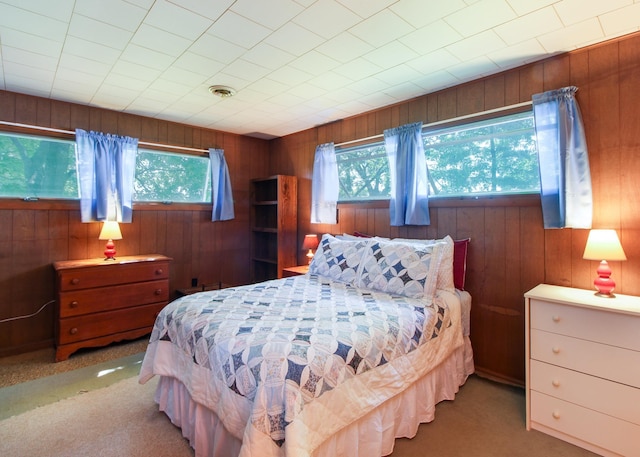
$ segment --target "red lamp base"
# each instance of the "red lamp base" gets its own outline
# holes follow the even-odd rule
[[[606,260],[602,260],[599,265],[597,270],[598,276],[594,281],[594,286],[597,291],[596,295],[603,297],[612,298],[616,296],[612,292],[615,288],[615,281],[610,278],[612,271],[608,264]]]
[[[114,242],[113,242],[110,238],[106,244],[104,253],[105,257],[104,261],[105,260],[115,260],[115,257],[116,251]]]

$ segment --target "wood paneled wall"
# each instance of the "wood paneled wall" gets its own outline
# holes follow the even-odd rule
[[[449,199],[431,201],[431,226],[390,228],[387,205],[339,205],[339,223],[335,225],[314,225],[309,223],[313,159],[316,145],[331,141],[338,143],[381,134],[384,129],[419,121],[429,123],[530,101],[533,94],[570,85],[578,86],[577,98],[583,114],[589,153],[594,196],[594,228],[612,228],[617,230],[628,258],[628,262],[614,262],[612,266],[619,293],[640,296],[640,215],[637,209],[640,202],[640,92],[640,34],[634,34],[602,44],[582,49],[385,108],[304,131],[271,141],[271,173],[293,174],[299,177],[298,237],[300,246],[305,233],[336,233],[358,231],[384,236],[420,238],[440,237],[449,234],[455,238],[471,237],[467,281],[467,288],[473,296],[471,335],[477,370],[495,378],[517,384],[524,384],[524,293],[540,282],[573,287],[591,289],[597,263],[581,259],[588,230],[543,230],[539,198]],[[304,252],[299,252],[299,263],[304,262]]]
[[[197,278],[200,284],[244,284],[250,281],[249,245],[245,242],[249,237],[249,183],[251,179],[268,175],[268,143],[264,140],[193,127],[105,110],[8,92],[0,91],[0,120],[10,122],[64,130],[79,128],[136,137],[142,141],[201,149],[222,148],[229,167],[235,203],[235,220],[211,223],[211,205],[134,205],[133,223],[121,225],[123,239],[116,242],[117,255],[158,253],[173,257],[170,274],[171,290],[190,287],[192,278]],[[105,242],[98,239],[101,223],[80,223],[79,202],[44,201],[28,202],[4,198],[0,203],[0,320],[34,313],[42,305],[54,299],[54,277],[51,262],[61,260],[101,257]],[[54,309],[51,303],[38,316],[0,323],[0,356],[53,345]]]

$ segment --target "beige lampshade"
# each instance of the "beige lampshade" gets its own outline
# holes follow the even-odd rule
[[[99,235],[99,240],[122,240],[122,235],[117,221],[105,221],[103,225],[102,229]]]
[[[584,251],[583,258],[589,260],[625,261],[626,257],[616,232],[615,230],[601,229],[595,229],[590,231]]]

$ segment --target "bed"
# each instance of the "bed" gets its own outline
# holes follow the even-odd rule
[[[191,443],[197,457],[290,457],[381,456],[391,454],[396,437],[414,437],[419,424],[433,420],[437,402],[452,399],[474,369],[469,335],[470,296],[454,279],[455,242],[449,237],[438,240],[391,240],[376,238],[335,237],[325,233],[307,274],[181,297],[165,307],[157,317],[140,372],[140,384],[158,374],[159,378],[155,399],[161,409]]]

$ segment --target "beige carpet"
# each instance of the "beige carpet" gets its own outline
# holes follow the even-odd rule
[[[111,386],[90,391],[23,413],[0,422],[0,455],[4,457],[84,457],[89,456],[112,457],[169,457],[193,457],[194,453],[180,433],[158,409],[153,400],[156,378],[145,385],[138,385],[136,376],[115,383]],[[455,401],[438,404],[435,422],[422,425],[416,438],[397,440],[393,457],[463,456],[468,457],[536,457],[586,457],[594,454],[535,431],[527,432],[524,427],[524,396],[521,389],[506,386],[472,376],[462,388]]]

